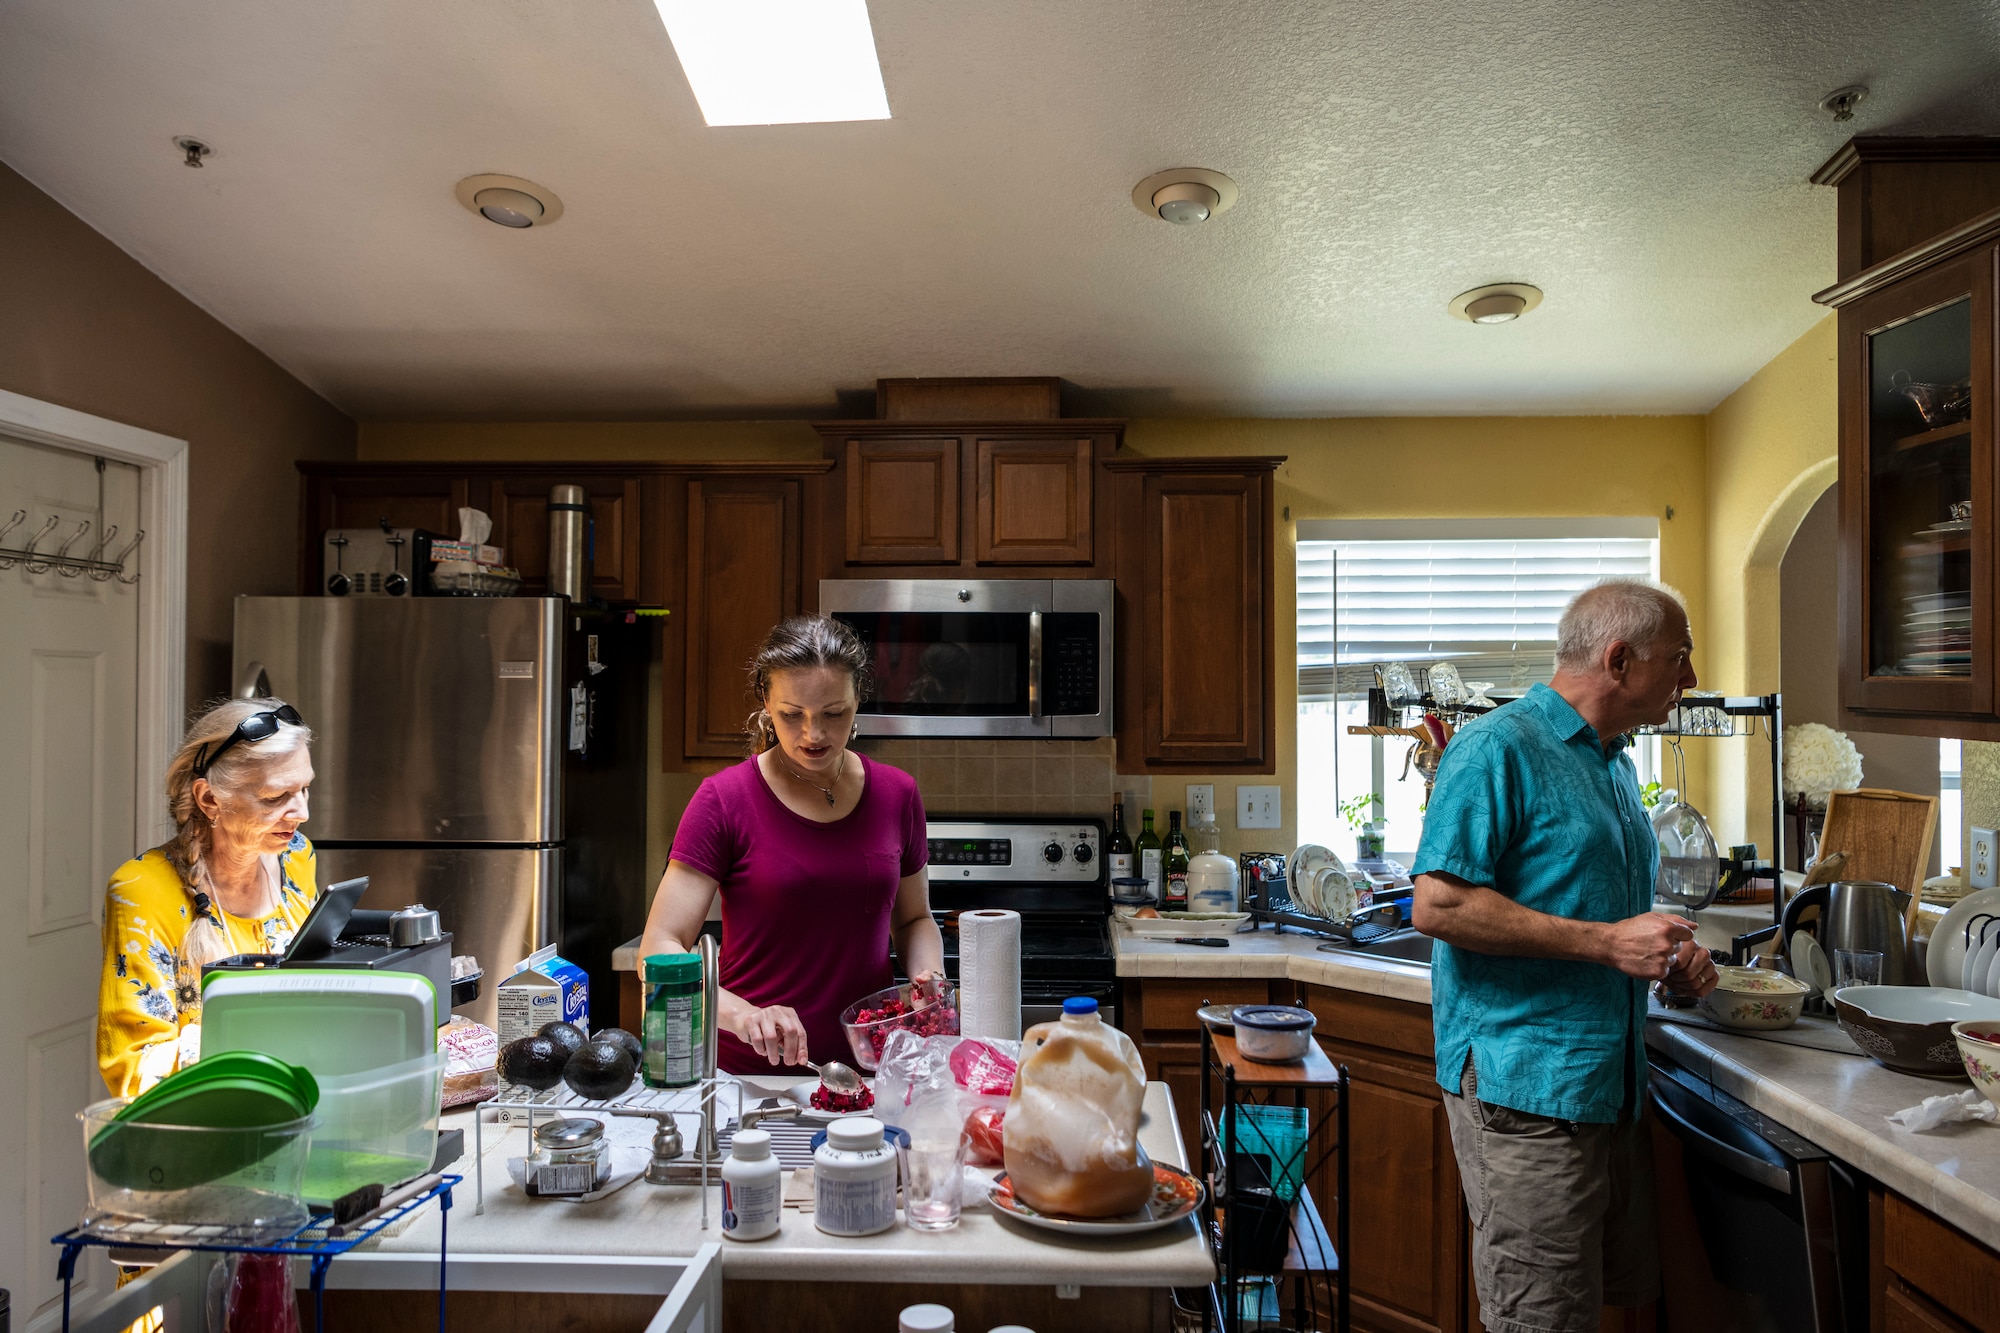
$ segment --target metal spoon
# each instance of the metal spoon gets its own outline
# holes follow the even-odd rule
[[[801,1063],[819,1075],[821,1083],[834,1093],[850,1094],[862,1091],[864,1086],[861,1077],[855,1070],[844,1064],[836,1061],[820,1065],[804,1058]]]

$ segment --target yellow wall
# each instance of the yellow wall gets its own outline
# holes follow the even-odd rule
[[[1706,418],[1707,492],[1707,640],[1697,658],[1706,686],[1732,692],[1765,693],[1779,688],[1779,573],[1783,554],[1813,504],[1837,478],[1837,395],[1835,318],[1829,314],[1725,399]],[[1768,742],[1761,738],[1711,742],[1711,820],[1720,843],[1769,842]]]
[[[1699,643],[1706,629],[1708,531],[1703,418],[1669,417],[1238,419],[1133,420],[1126,431],[1126,452],[1135,455],[1287,455],[1276,479],[1279,542],[1276,556],[1278,761],[1276,777],[1176,776],[1155,779],[1160,808],[1181,806],[1183,784],[1214,781],[1219,811],[1233,810],[1237,782],[1282,784],[1285,827],[1239,833],[1224,813],[1224,851],[1294,846],[1297,823],[1295,770],[1296,692],[1289,647],[1295,640],[1294,537],[1296,520],[1325,518],[1653,516],[1661,520],[1661,575],[1686,595]],[[366,460],[462,459],[511,460],[575,459],[818,458],[819,439],[804,422],[647,423],[464,423],[374,422],[361,425],[358,452]],[[669,774],[655,784],[655,843],[666,837],[696,779]],[[1699,801],[1705,755],[1690,752],[1689,788]],[[1142,781],[1120,780],[1120,789],[1151,794]]]

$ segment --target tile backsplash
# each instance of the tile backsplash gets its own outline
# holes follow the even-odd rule
[[[1108,738],[1089,740],[1016,740],[864,738],[853,746],[878,761],[903,769],[916,779],[928,814],[1035,814],[1109,817],[1114,781],[1114,742]]]

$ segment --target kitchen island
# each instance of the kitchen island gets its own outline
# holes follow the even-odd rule
[[[1169,1288],[1206,1286],[1215,1267],[1191,1220],[1143,1235],[1080,1240],[1031,1228],[981,1206],[967,1208],[956,1229],[925,1233],[902,1226],[867,1238],[834,1237],[816,1230],[810,1215],[787,1208],[779,1236],[751,1243],[723,1242],[719,1255],[726,1327],[736,1329],[894,1328],[897,1309],[924,1300],[953,1307],[962,1327],[978,1329],[1011,1322],[1041,1330],[1086,1327],[1106,1333],[1166,1328]],[[592,1204],[530,1198],[507,1180],[506,1159],[525,1153],[524,1128],[485,1124],[485,1213],[475,1216],[472,1161],[454,1167],[465,1175],[448,1222],[453,1265],[511,1261],[524,1272],[523,1292],[548,1289],[538,1266],[560,1273],[566,1260],[685,1259],[720,1237],[718,1189],[709,1190],[709,1230],[701,1230],[701,1195],[698,1186],[651,1186],[640,1180]],[[1140,1143],[1158,1161],[1187,1166],[1169,1091],[1153,1083],[1147,1087]],[[341,1290],[369,1284],[370,1274],[351,1257],[333,1266],[328,1310],[362,1322],[378,1311],[369,1301],[409,1300],[411,1291]],[[434,1282],[440,1220],[434,1207],[400,1235],[384,1238],[374,1252],[427,1265]],[[492,1308],[495,1326],[524,1330],[520,1303],[511,1291],[471,1291],[451,1296],[455,1328],[466,1309]],[[458,1112],[445,1123],[464,1127],[471,1150],[470,1112]],[[603,1291],[608,1310],[625,1298]]]

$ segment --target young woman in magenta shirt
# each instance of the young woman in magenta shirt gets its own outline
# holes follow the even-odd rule
[[[926,817],[915,783],[906,773],[847,750],[868,675],[869,653],[851,629],[827,617],[792,618],[773,628],[753,661],[750,684],[761,706],[751,720],[753,757],[703,781],[682,817],[642,940],[642,955],[686,950],[694,944],[717,893],[721,896],[719,1064],[733,1073],[853,1058],[837,1019],[847,1004],[893,983],[891,949],[913,981],[943,978],[942,940],[928,900]]]

